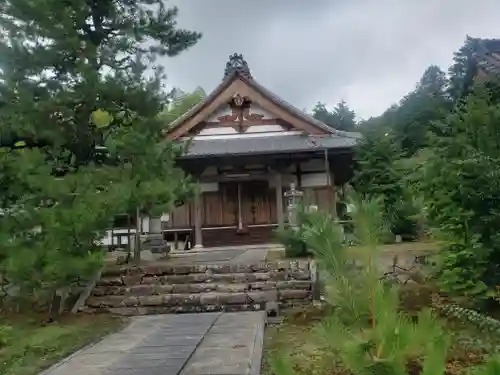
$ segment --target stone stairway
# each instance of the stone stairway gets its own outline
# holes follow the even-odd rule
[[[274,310],[278,308],[282,309],[311,303],[312,297],[311,274],[308,261],[279,261],[279,262],[250,265],[230,264],[180,264],[158,263],[137,267],[128,266],[124,267],[114,266],[105,269],[82,310],[90,313],[107,312],[124,315],[145,315],[150,314],[231,311]]]

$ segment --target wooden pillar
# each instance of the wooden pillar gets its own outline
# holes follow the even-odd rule
[[[296,162],[296,172],[297,184],[297,188],[300,189],[302,188],[302,171],[300,166],[300,162]]]
[[[275,176],[276,180],[275,182],[276,196],[276,203],[278,227],[280,230],[284,229],[284,221],[283,198],[283,193],[282,174],[278,171]]]
[[[201,199],[201,191],[195,194],[194,201],[194,214],[195,238],[195,242],[194,249],[199,249],[203,248],[202,234],[202,230]]]
[[[337,211],[337,205],[336,207],[337,201],[337,191],[334,178],[336,177],[330,171],[329,175],[331,195],[332,195],[333,215],[334,219],[336,219],[338,218]]]
[[[328,203],[333,216],[333,218],[337,219],[336,204],[336,194],[330,169],[330,166],[328,156],[328,152],[325,148],[324,152],[324,156],[325,172],[327,180],[328,198]]]
[[[242,205],[242,200],[241,191],[242,187],[241,186],[241,182],[238,181],[237,184],[237,198],[238,218],[238,222],[237,229],[238,231],[242,231],[243,229],[243,224]]]

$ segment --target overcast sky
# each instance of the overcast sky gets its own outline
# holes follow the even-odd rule
[[[179,56],[162,60],[169,75],[169,84],[190,92],[199,85],[209,92],[220,82],[228,56],[235,52],[243,54],[255,78],[273,92],[301,109],[310,109],[319,100],[331,106],[344,98],[361,119],[378,115],[412,89],[428,65],[436,64],[445,70],[450,65],[454,52],[462,45],[466,35],[489,38],[500,37],[500,0],[191,0],[168,0],[166,4],[177,5],[181,14],[178,19],[180,26],[202,32],[203,36],[199,43]]]

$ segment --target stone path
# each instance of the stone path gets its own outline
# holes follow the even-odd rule
[[[231,248],[223,250],[212,250],[195,254],[188,254],[177,257],[173,257],[169,259],[169,262],[173,264],[187,264],[185,263],[194,264],[200,263],[202,264],[206,263],[213,264],[225,263],[234,264],[257,264],[265,261],[267,255],[268,249],[264,248],[252,248],[248,249],[240,248]]]
[[[238,313],[211,313],[172,315],[158,315],[133,318],[131,324],[120,332],[110,335],[98,343],[75,353],[57,365],[39,375],[256,375],[260,373],[265,317],[264,312],[240,312]]]

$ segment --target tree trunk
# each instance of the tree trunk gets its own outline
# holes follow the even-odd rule
[[[56,292],[58,291],[53,291],[49,307],[49,313],[48,322],[52,322],[55,321],[61,310],[62,297]]]
[[[134,261],[136,265],[140,264],[141,249],[140,248],[140,230],[141,228],[140,211],[138,206],[136,209],[136,228],[134,240]]]

